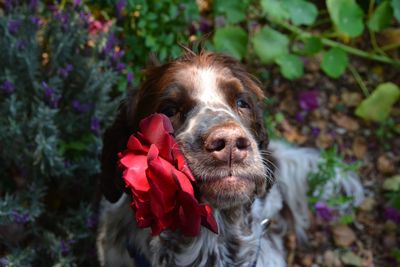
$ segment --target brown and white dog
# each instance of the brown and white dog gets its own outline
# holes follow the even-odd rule
[[[138,266],[144,261],[150,266],[249,266],[278,267],[285,266],[282,238],[290,224],[300,237],[305,237],[304,231],[308,224],[308,211],[306,198],[307,174],[317,168],[319,153],[310,149],[294,148],[279,142],[269,142],[262,116],[264,95],[259,83],[239,62],[226,55],[203,52],[196,54],[188,51],[183,57],[169,63],[147,70],[141,88],[127,97],[120,107],[118,117],[104,135],[101,181],[105,198],[102,205],[97,246],[101,266]],[[199,201],[212,205],[219,229],[218,236],[204,227],[196,238],[185,237],[177,232],[165,231],[158,236],[152,236],[148,229],[137,228],[130,206],[131,196],[123,193],[124,189],[118,164],[118,152],[124,150],[129,136],[138,130],[139,120],[155,112],[163,113],[170,118],[175,130],[175,137],[197,181]],[[361,202],[362,189],[356,178],[344,179],[338,175],[337,179],[346,193],[356,196],[355,202]],[[262,222],[271,218],[274,222],[266,233]]]

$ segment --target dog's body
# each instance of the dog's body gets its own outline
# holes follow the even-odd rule
[[[112,126],[105,134],[102,162],[102,186],[107,200],[103,200],[98,239],[98,250],[101,266],[136,266],[143,259],[152,266],[251,266],[276,267],[285,266],[282,238],[289,227],[302,238],[308,223],[308,213],[306,197],[308,173],[316,170],[319,156],[315,150],[294,148],[280,143],[269,143],[263,124],[262,110],[263,94],[258,82],[244,70],[238,62],[227,56],[202,52],[198,55],[190,52],[180,59],[148,71],[145,82],[135,96],[130,96],[121,107],[119,115]],[[138,130],[138,121],[155,112],[161,112],[169,116],[175,130],[177,141],[196,179],[199,201],[212,205],[219,230],[218,235],[203,227],[198,237],[187,238],[178,232],[164,231],[158,236],[152,236],[148,229],[137,228],[130,204],[131,196],[122,193],[122,188],[117,153],[123,150],[130,134]],[[350,182],[343,180],[344,189],[350,194],[360,195],[360,185],[350,178]],[[274,222],[266,233],[262,222],[271,218]]]

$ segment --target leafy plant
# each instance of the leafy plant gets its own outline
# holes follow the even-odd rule
[[[223,6],[235,14],[234,19],[228,17],[224,25],[216,27],[214,42],[218,50],[224,49],[221,43],[229,44],[236,43],[240,44],[240,53],[235,49],[225,49],[225,52],[230,53],[240,59],[255,56],[264,64],[275,63],[279,65],[282,75],[286,78],[292,80],[303,76],[303,63],[300,56],[312,56],[323,52],[321,68],[327,75],[333,78],[338,78],[344,73],[348,66],[348,54],[393,65],[400,66],[400,61],[385,54],[382,49],[377,46],[375,38],[375,33],[393,25],[393,16],[398,19],[399,7],[398,0],[384,0],[374,9],[374,1],[370,0],[370,11],[365,21],[365,10],[354,0],[325,0],[326,10],[319,10],[313,2],[302,0],[266,0],[252,1],[248,6],[248,1],[241,5],[223,4],[227,1],[215,0],[216,9],[215,16],[224,15],[229,16],[221,11]],[[373,52],[363,50],[348,44],[351,40],[364,34],[366,23],[371,33],[371,44]],[[234,32],[232,27],[236,27],[246,18],[254,23],[247,25],[248,38],[244,37],[243,31]],[[253,49],[248,49],[247,53],[243,53],[247,38]],[[326,25],[326,21],[330,21],[333,27],[326,29],[326,27],[318,27],[322,24]],[[223,35],[227,28],[231,30],[229,35]],[[256,22],[261,25],[256,27],[252,26]]]
[[[309,202],[312,209],[320,216],[328,221],[335,220],[343,224],[347,224],[353,221],[353,215],[352,204],[353,198],[348,196],[343,192],[341,190],[340,182],[337,178],[338,172],[340,169],[342,175],[347,173],[356,171],[359,167],[359,163],[351,164],[347,164],[339,154],[335,146],[326,150],[321,153],[321,160],[316,171],[310,174],[308,182],[309,186],[308,192],[309,196]],[[327,185],[330,188],[327,192]],[[335,215],[339,215],[339,217],[335,217]]]
[[[90,266],[95,262],[88,257],[93,251],[96,215],[90,202],[96,187],[94,175],[99,172],[98,158],[101,147],[101,132],[112,120],[111,116],[119,100],[113,89],[121,72],[121,61],[115,45],[107,41],[106,32],[93,30],[93,21],[84,6],[79,5],[78,1],[48,6],[37,1],[24,2],[18,1],[7,1],[0,19],[0,62],[0,130],[0,168],[2,176],[0,182],[0,225],[2,229],[2,241],[0,245],[1,265],[12,266],[82,265]]]

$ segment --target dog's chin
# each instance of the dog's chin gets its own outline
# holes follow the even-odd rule
[[[201,195],[202,201],[210,204],[213,208],[221,210],[226,209],[230,209],[236,206],[242,205],[253,200],[256,194],[256,190],[257,184],[252,180],[244,177],[234,176],[226,176],[228,177],[216,178],[208,178],[199,183],[199,190]]]

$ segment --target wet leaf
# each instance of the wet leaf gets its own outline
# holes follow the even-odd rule
[[[229,27],[220,28],[216,30],[213,40],[216,48],[218,51],[228,53],[234,57],[238,59],[242,59],[245,55],[247,50],[247,46],[248,38],[247,34],[242,28],[234,26],[227,26]]]
[[[354,253],[349,251],[340,256],[342,261],[345,265],[354,266],[358,267],[359,266],[361,267],[363,263],[361,258]]]
[[[389,26],[391,23],[393,16],[393,12],[389,1],[387,0],[388,1],[383,1],[377,8],[370,18],[368,22],[368,26],[372,31],[377,32]]]
[[[288,79],[291,80],[296,79],[300,77],[304,74],[304,66],[303,61],[297,56],[292,54],[288,54],[277,58],[275,62],[280,66],[280,70],[283,76]]]
[[[356,37],[361,35],[364,29],[363,18],[363,12],[355,0],[327,0],[327,5],[329,13],[331,18],[338,30],[340,32],[351,37]]]
[[[393,9],[394,15],[399,22],[400,22],[400,0],[391,0],[391,5]]]
[[[355,112],[356,115],[366,120],[370,120],[380,122],[384,121],[389,115],[392,107],[400,97],[400,90],[398,86],[392,83],[385,83],[379,85],[370,96],[361,103],[358,107]]]
[[[286,35],[274,30],[268,26],[262,28],[259,32],[254,35],[252,42],[254,46],[255,53],[257,54],[260,59],[262,63],[270,63],[279,57],[288,54],[288,45],[289,41]]]
[[[388,191],[396,191],[400,190],[400,175],[397,175],[390,178],[385,179],[385,180],[383,184],[383,188]]]
[[[291,21],[295,25],[312,25],[315,21],[318,14],[318,10],[314,4],[303,0],[287,0],[286,3],[287,8],[289,12]]]
[[[324,54],[321,65],[323,71],[329,76],[333,78],[337,78],[343,74],[347,67],[348,63],[348,57],[346,52],[339,48],[336,47],[329,50],[329,51]]]
[[[308,55],[312,55],[317,53],[321,51],[323,45],[320,39],[316,37],[310,37],[312,38],[307,38],[304,43],[304,47],[302,51],[304,54]]]
[[[260,4],[265,14],[273,19],[280,20],[288,19],[289,17],[289,13],[284,2],[279,0],[261,0]]]

